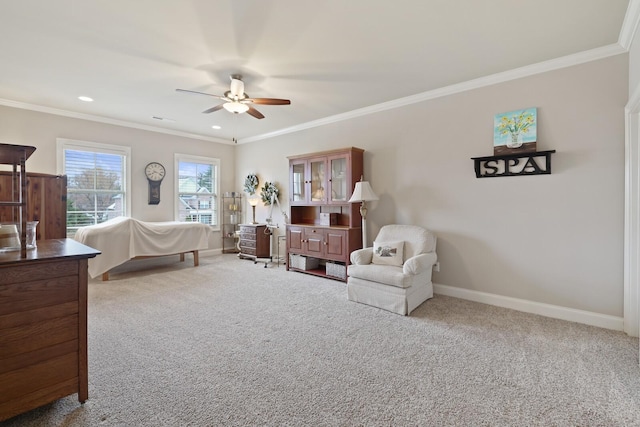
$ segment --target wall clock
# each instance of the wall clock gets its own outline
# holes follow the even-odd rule
[[[166,171],[163,165],[157,162],[150,162],[145,168],[145,174],[147,178],[149,187],[149,195],[148,204],[153,205],[159,204],[160,200],[160,185],[162,181],[165,176]]]

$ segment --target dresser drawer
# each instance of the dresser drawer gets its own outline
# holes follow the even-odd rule
[[[256,234],[256,227],[246,226],[242,225],[244,226],[240,226],[240,232],[242,233],[246,233],[254,235]]]
[[[255,248],[241,247],[241,253],[243,254],[255,256],[257,253]]]
[[[61,393],[62,396],[73,393],[77,390],[78,378],[78,352],[74,351],[63,355],[46,359],[13,372],[0,373],[0,395],[2,399],[0,403],[0,413],[12,413],[16,410],[11,406],[22,399],[26,399],[28,405],[43,400],[42,391],[56,394]]]
[[[240,245],[243,248],[255,248],[256,246],[256,241],[254,240],[241,240]]]
[[[38,280],[50,280],[54,278],[78,275],[78,263],[74,260],[66,261],[62,260],[58,262],[46,264],[46,267],[38,268],[33,265],[23,265],[0,270],[0,285],[11,284],[13,285],[19,283]]]
[[[256,234],[254,233],[250,234],[246,233],[241,233],[240,236],[241,241],[247,240],[251,241],[255,241],[256,239]]]
[[[2,284],[0,279],[0,328],[2,328],[2,316],[14,313],[44,308],[61,304],[78,301],[79,283],[77,275],[64,277],[38,280],[16,284]],[[2,278],[4,270],[0,269],[0,278]]]

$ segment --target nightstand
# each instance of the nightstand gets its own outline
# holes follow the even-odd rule
[[[249,259],[256,261],[257,258],[270,258],[270,231],[265,224],[242,224],[240,227],[240,236],[239,240],[240,252],[238,255],[240,258]]]

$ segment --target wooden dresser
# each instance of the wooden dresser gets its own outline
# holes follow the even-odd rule
[[[270,232],[265,224],[242,224],[240,227],[240,237],[239,242],[240,250],[239,257],[255,260],[258,258],[270,258]]]
[[[0,252],[0,421],[4,420],[76,392],[81,403],[88,399],[87,322],[87,261],[101,252],[69,239],[38,240],[36,249],[27,251],[27,258],[21,258],[20,251]]]

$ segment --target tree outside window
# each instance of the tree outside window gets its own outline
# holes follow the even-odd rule
[[[89,151],[79,149],[63,148],[64,172],[67,176],[67,236],[72,238],[79,227],[101,223],[113,218],[126,215],[125,179],[126,175],[126,155],[102,152],[97,149]]]
[[[217,201],[217,187],[218,161],[214,159],[198,158],[187,156],[176,155],[178,172],[177,177],[178,198],[177,203],[177,216],[176,220],[186,222],[198,222],[214,226],[218,226]]]

